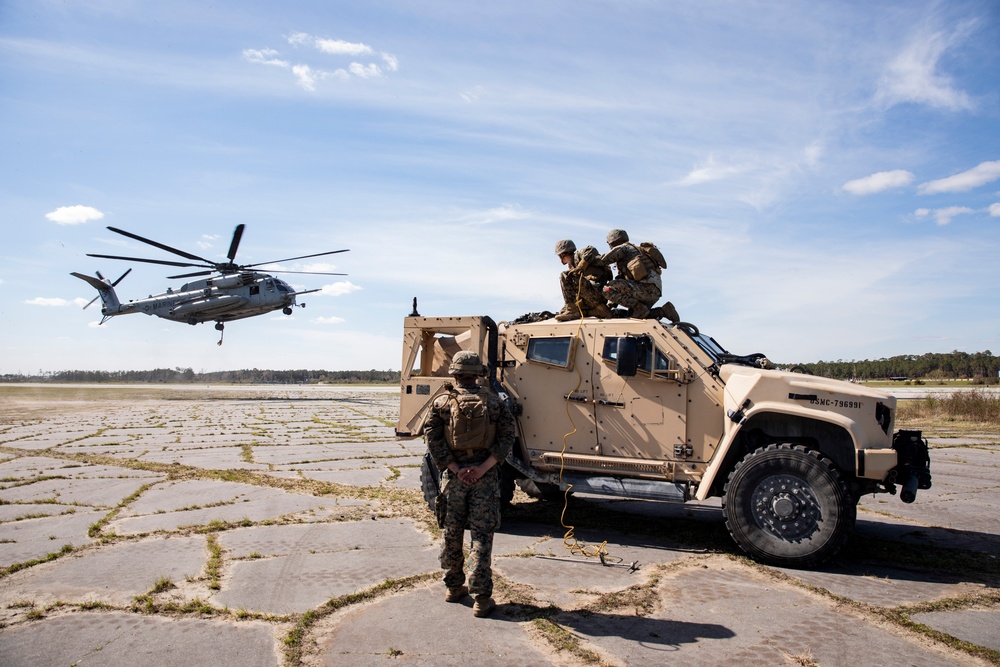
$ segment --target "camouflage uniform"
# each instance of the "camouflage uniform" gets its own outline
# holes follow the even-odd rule
[[[613,278],[611,270],[602,260],[596,249],[590,246],[578,251],[572,241],[565,240],[556,243],[556,253],[562,256],[561,250],[570,250],[569,269],[560,274],[560,287],[565,306],[556,317],[560,319],[574,319],[584,316],[610,317],[611,313],[607,307],[607,300],[601,290]]]
[[[628,242],[628,235],[623,230],[613,230],[608,236],[608,241],[612,248],[600,258],[608,265],[615,264],[617,269],[617,277],[603,287],[603,295],[609,302],[629,309],[631,315],[638,317],[646,317],[650,309],[662,295],[662,281],[659,270],[650,270],[648,275],[640,280],[636,280],[628,266],[629,262],[642,253],[635,245]]]
[[[472,547],[470,558],[469,592],[478,598],[491,596],[493,587],[491,564],[493,533],[499,527],[501,514],[500,471],[503,463],[511,449],[515,438],[515,421],[507,407],[490,389],[477,385],[472,386],[460,384],[454,391],[459,394],[486,392],[487,413],[495,429],[495,436],[488,449],[468,450],[454,450],[449,447],[444,432],[450,426],[450,414],[453,404],[447,395],[436,399],[424,428],[428,447],[438,469],[442,471],[442,491],[446,497],[447,509],[444,528],[444,540],[440,555],[441,567],[445,570],[444,581],[450,591],[461,588],[466,581],[463,552],[464,532],[467,526],[471,533]],[[459,467],[482,464],[492,454],[498,462],[473,484],[467,484],[447,468],[450,463],[457,463]]]

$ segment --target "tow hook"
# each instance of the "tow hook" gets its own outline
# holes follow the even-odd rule
[[[917,489],[931,489],[931,474],[929,468],[929,449],[926,439],[922,439],[922,431],[900,430],[894,435],[892,447],[897,453],[897,465],[894,470],[896,481],[902,487],[900,491],[900,499],[905,503],[911,503],[915,501]]]

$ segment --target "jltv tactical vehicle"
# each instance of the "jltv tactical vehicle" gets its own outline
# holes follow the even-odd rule
[[[913,502],[917,489],[931,488],[927,443],[918,431],[893,431],[897,399],[885,393],[852,383],[773,369],[763,355],[736,356],[691,324],[620,318],[495,324],[489,317],[409,317],[405,318],[398,437],[419,437],[433,398],[447,389],[449,360],[460,350],[476,351],[488,364],[487,382],[509,403],[518,423],[518,440],[504,467],[504,496],[511,499],[515,480],[530,496],[559,499],[568,483],[574,493],[681,502],[721,496],[726,525],[733,539],[748,555],[765,563],[808,568],[829,559],[844,545],[855,523],[857,499],[868,493],[895,493],[899,484],[903,502]],[[426,456],[421,476],[426,500],[433,507],[438,472]]]

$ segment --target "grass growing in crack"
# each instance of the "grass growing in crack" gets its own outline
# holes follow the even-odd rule
[[[66,544],[57,552],[50,553],[45,556],[40,558],[13,564],[4,568],[0,568],[0,580],[16,572],[33,566],[51,561],[74,551],[74,547],[70,544]]]
[[[167,591],[176,588],[175,584],[168,578],[162,575],[154,584],[149,593],[153,595]]]
[[[209,533],[206,538],[210,556],[206,564],[206,575],[209,580],[208,588],[212,590],[219,590],[221,586],[220,580],[222,565],[222,558],[223,550],[221,546],[218,542],[217,537],[214,533]]]
[[[970,643],[912,620],[911,615],[917,613],[962,609],[974,607],[994,607],[1000,605],[1000,591],[993,589],[983,593],[975,593],[954,598],[888,608],[858,601],[830,591],[824,588],[808,584],[792,576],[757,563],[741,556],[727,556],[732,560],[740,563],[774,580],[783,582],[826,598],[869,617],[883,620],[914,633],[919,634],[957,650],[982,659],[994,665],[1000,665],[1000,651]]]
[[[100,537],[103,527],[117,516],[117,514],[129,504],[140,497],[145,491],[151,488],[152,484],[143,484],[134,492],[125,498],[114,508],[106,515],[93,524],[88,529],[88,536],[94,538]]]
[[[289,667],[299,667],[302,663],[305,638],[312,627],[319,621],[342,608],[381,597],[385,595],[412,587],[420,583],[437,578],[440,573],[434,572],[397,579],[389,579],[377,585],[359,592],[346,595],[331,599],[317,609],[306,612],[298,620],[293,628],[283,640],[285,651],[285,664]]]
[[[573,634],[561,626],[547,618],[535,618],[532,622],[533,627],[552,647],[561,652],[566,652],[571,654],[587,664],[605,665],[606,664],[597,653],[583,647],[579,639]]]
[[[246,443],[241,445],[241,458],[244,462],[254,464],[253,456],[252,444]]]

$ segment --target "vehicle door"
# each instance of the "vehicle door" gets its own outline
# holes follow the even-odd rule
[[[688,446],[687,433],[688,374],[682,364],[662,345],[658,345],[650,335],[638,335],[639,351],[637,373],[630,377],[620,377],[617,372],[617,358],[618,340],[622,333],[617,331],[599,335],[596,341],[594,390],[599,453],[604,456],[631,459],[676,460],[684,458]]]
[[[519,423],[527,456],[533,465],[550,468],[559,462],[553,455],[563,451],[580,455],[594,455],[597,444],[594,407],[591,400],[593,364],[592,351],[587,349],[587,339],[564,327],[548,328],[528,325],[522,328],[514,327],[507,331],[503,354],[503,382],[520,408]]]

